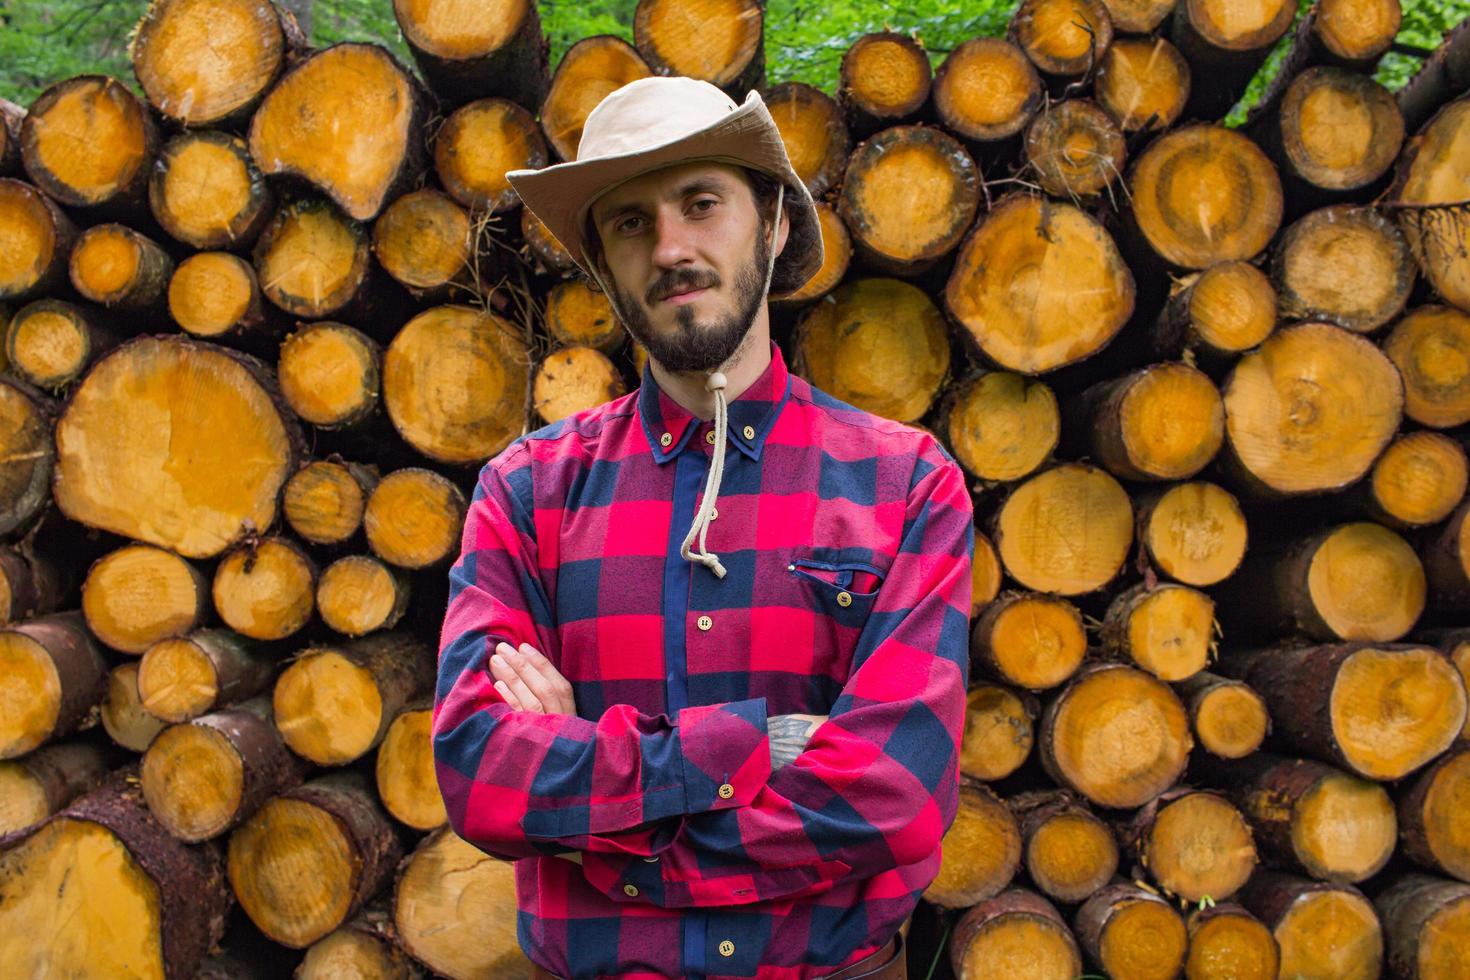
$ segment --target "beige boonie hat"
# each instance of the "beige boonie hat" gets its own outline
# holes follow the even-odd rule
[[[629,179],[673,165],[699,160],[712,160],[745,167],[767,174],[785,185],[784,204],[793,227],[787,246],[774,262],[769,291],[776,296],[797,290],[821,267],[823,257],[820,230],[812,198],[789,161],[781,135],[759,93],[752,91],[740,106],[713,84],[685,77],[656,76],[633,81],[605,97],[586,118],[576,160],[536,170],[513,170],[506,175],[525,203],[584,271],[595,278],[586,243],[586,212],[598,197]]]

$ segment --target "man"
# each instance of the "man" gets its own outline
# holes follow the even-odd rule
[[[508,175],[524,200],[605,292],[650,359],[639,391],[523,437],[483,467],[468,515],[443,629],[433,727],[437,774],[453,830],[484,851],[517,862],[518,938],[540,977],[903,977],[900,927],[939,868],[939,844],[957,809],[958,751],[965,706],[972,510],[960,470],[931,436],[850,408],[791,376],[770,337],[766,290],[795,290],[822,262],[815,211],[758,94],[738,106],[712,85],[683,78],[645,78],[613,92],[588,117],[576,162]]]

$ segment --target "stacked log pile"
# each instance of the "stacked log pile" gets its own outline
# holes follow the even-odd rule
[[[632,389],[638,360],[607,306],[507,185],[505,171],[574,157],[585,115],[610,90],[656,72],[702,76],[736,97],[761,88],[820,210],[827,262],[811,283],[776,303],[775,334],[795,369],[838,398],[938,435],[971,476],[976,509],[972,658],[960,811],[909,937],[911,970],[953,977],[1462,977],[1470,975],[1470,497],[1466,497],[1470,417],[1470,27],[1460,26],[1397,96],[1370,78],[1399,28],[1398,0],[1320,0],[1297,23],[1285,67],[1240,129],[1219,123],[1297,10],[1284,0],[1022,0],[1006,38],[973,38],[934,69],[919,41],[898,32],[864,36],[846,54],[836,98],[806,84],[764,85],[763,4],[641,0],[633,40],[584,38],[550,70],[535,0],[492,5],[392,0],[418,72],[370,42],[314,50],[272,0],[154,0],[132,43],[138,95],[112,77],[61,79],[29,106],[0,111],[0,957],[17,976],[521,976],[512,873],[447,830],[428,740],[436,636],[477,468],[521,433]]]

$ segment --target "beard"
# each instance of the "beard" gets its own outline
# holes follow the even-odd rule
[[[759,233],[749,262],[737,271],[734,278],[733,307],[725,315],[698,319],[692,302],[676,309],[675,317],[676,331],[671,335],[660,334],[653,329],[647,307],[674,293],[694,289],[719,287],[723,282],[716,272],[678,268],[666,271],[648,290],[641,303],[612,279],[611,286],[628,330],[654,360],[671,372],[700,372],[712,370],[728,361],[736,352],[747,335],[765,298],[764,273],[769,260],[769,245],[764,234]]]

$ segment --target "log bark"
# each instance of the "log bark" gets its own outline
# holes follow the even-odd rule
[[[1462,98],[1444,107],[1405,145],[1392,186],[1387,193],[1386,209],[1395,216],[1426,280],[1445,301],[1470,313],[1470,256],[1464,244],[1470,229],[1470,179],[1459,171],[1457,162],[1470,125],[1470,98]]]
[[[26,113],[24,108],[8,100],[0,99],[0,177],[13,177],[21,174],[20,129]]]
[[[1470,500],[1458,508],[1447,522],[1422,545],[1422,557],[1431,595],[1436,605],[1449,610],[1461,609],[1465,601],[1470,598]]]
[[[23,540],[12,547],[0,545],[0,625],[16,622],[56,611],[60,607],[64,592],[69,592],[70,575],[47,555],[37,553],[31,542]]]
[[[1463,802],[1470,790],[1470,747],[1462,744],[1444,755],[1415,779],[1401,796],[1398,805],[1401,850],[1408,859],[1439,874],[1470,882],[1470,835],[1467,830],[1467,812]]]
[[[1440,107],[1464,94],[1470,87],[1470,27],[1463,23],[1444,36],[1438,48],[1424,61],[1419,70],[1399,92],[1397,97],[1407,131],[1418,132],[1423,125]]]
[[[1249,81],[1276,43],[1290,28],[1296,12],[1296,5],[1285,0],[1254,0],[1247,4],[1231,4],[1217,0],[1181,0],[1174,9],[1171,39],[1189,64],[1192,76],[1201,82],[1193,87],[1184,114],[1186,118],[1213,120],[1224,116],[1244,92]]]
[[[56,455],[52,428],[55,406],[52,400],[30,385],[15,378],[0,377],[0,536],[11,536],[32,527],[50,502],[51,494],[50,486]]]
[[[97,724],[97,709],[104,695],[107,666],[85,628],[80,613],[66,612],[32,619],[0,628],[0,683],[4,690],[4,702],[15,707],[0,718],[0,759],[11,759],[25,754],[57,738]]]

